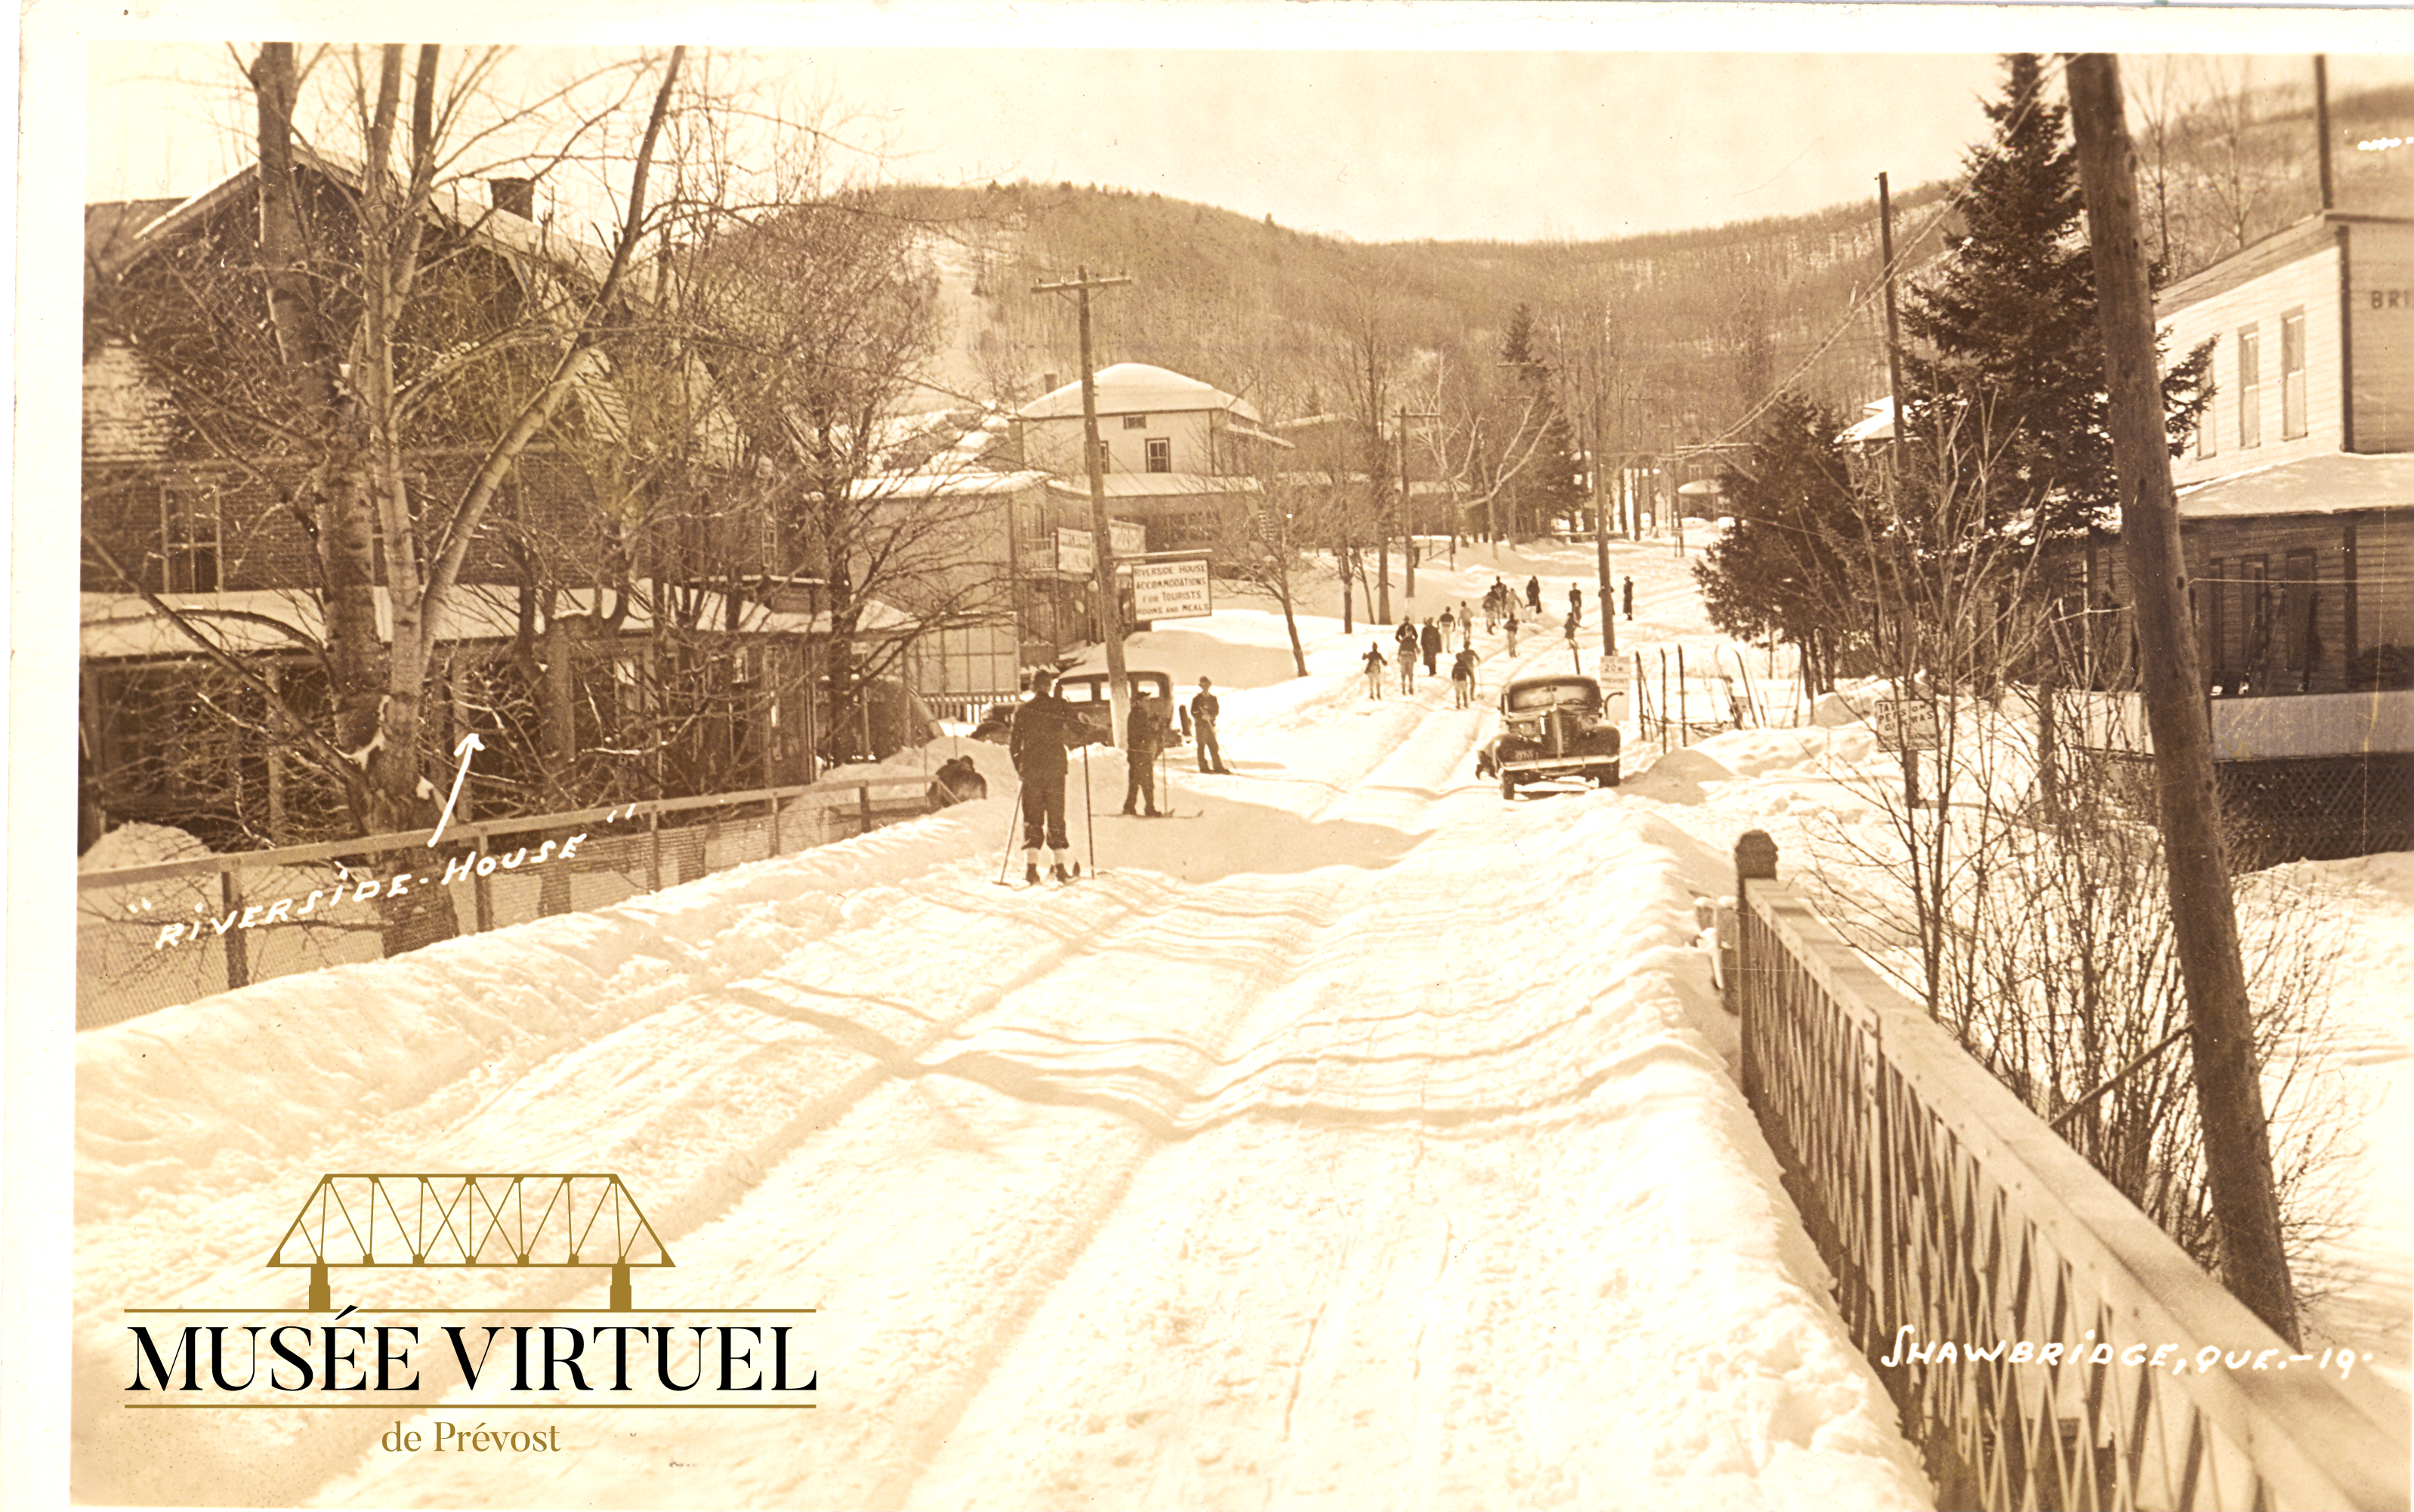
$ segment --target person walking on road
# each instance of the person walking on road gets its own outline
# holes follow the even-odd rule
[[[1039,882],[1038,855],[1043,844],[1053,851],[1052,880],[1066,882],[1079,873],[1078,863],[1071,861],[1065,817],[1066,753],[1069,747],[1085,744],[1091,735],[1070,705],[1053,691],[1053,675],[1043,674],[1035,676],[1031,697],[1016,709],[1009,732],[1009,754],[1020,781],[1026,864],[1025,883]]]
[[[1126,725],[1127,788],[1121,812],[1127,817],[1135,814],[1135,803],[1145,803],[1145,817],[1159,817],[1154,786],[1154,769],[1158,755],[1169,740],[1165,712],[1148,687],[1138,687]]]
[[[1462,601],[1459,624],[1462,649],[1471,649],[1473,637],[1473,617],[1471,608]]]
[[[1438,660],[1443,648],[1442,633],[1429,615],[1422,630],[1419,642],[1426,674],[1430,676],[1438,675]]]
[[[1212,690],[1211,678],[1202,675],[1199,682],[1199,691],[1189,703],[1189,713],[1197,749],[1198,770],[1202,773],[1229,775],[1221,756],[1216,723],[1220,709],[1219,702]]]
[[[1572,624],[1581,625],[1582,615],[1582,594],[1579,586],[1572,585],[1569,595],[1570,609],[1569,617]]]
[[[1622,602],[1624,616],[1630,623],[1633,617],[1633,579],[1629,575],[1624,577],[1622,590]]]
[[[1530,576],[1525,591],[1530,613],[1539,617],[1542,614],[1541,603],[1541,591],[1538,576]]]
[[[1451,675],[1455,698],[1455,707],[1463,709],[1472,708],[1477,657],[1470,647],[1461,649],[1455,657]]]
[[[1370,643],[1370,648],[1362,662],[1366,676],[1368,696],[1378,701],[1382,695],[1382,674],[1388,665],[1378,645]]]
[[[1405,615],[1395,635],[1400,672],[1400,691],[1406,694],[1413,691],[1414,665],[1419,654],[1419,633],[1412,618]]]
[[[1518,627],[1519,624],[1513,603],[1507,607],[1504,627],[1507,643],[1507,653],[1512,657],[1516,654]]]

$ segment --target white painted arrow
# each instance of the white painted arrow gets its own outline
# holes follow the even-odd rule
[[[483,742],[477,733],[473,731],[464,734],[454,749],[454,753],[461,761],[439,823],[427,844],[431,848],[436,846],[451,818],[474,752],[483,749]]]

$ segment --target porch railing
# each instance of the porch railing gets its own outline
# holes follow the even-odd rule
[[[1758,831],[1737,842],[1738,949],[1730,977],[1741,1019],[1744,1085],[1810,1234],[1835,1278],[1839,1310],[1900,1408],[1905,1433],[1921,1445],[1944,1506],[1998,1508],[2406,1508],[2410,1444],[2403,1401],[2338,1349],[2292,1349],[2225,1290],[1863,958],[1794,890],[1776,882],[1775,844]]]
[[[275,976],[380,958],[387,951],[379,900],[401,876],[404,888],[443,897],[460,932],[481,932],[547,915],[597,909],[719,870],[842,838],[929,811],[926,777],[913,776],[839,780],[447,825],[434,850],[425,830],[83,873],[78,875],[77,1020],[79,1030],[100,1027]]]

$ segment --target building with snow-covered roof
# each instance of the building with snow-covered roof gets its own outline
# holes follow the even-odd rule
[[[2414,220],[2331,211],[2317,214],[2163,290],[2156,306],[2168,354],[2213,342],[2212,401],[2192,448],[2172,465],[2194,630],[2212,709],[2217,772],[2234,812],[2261,833],[2251,852],[2334,855],[2414,845]],[[2126,586],[2118,550],[2093,555],[2089,600],[2117,658]]]
[[[1230,510],[1244,508],[1271,457],[1290,451],[1290,443],[1270,432],[1255,405],[1203,381],[1145,363],[1122,363],[1098,370],[1094,378],[1100,467],[1112,513],[1142,525],[1149,551],[1193,549],[1212,541]],[[1063,488],[1087,497],[1082,387],[1078,380],[1054,388],[1015,413],[1015,431],[1022,463],[1056,475]]]

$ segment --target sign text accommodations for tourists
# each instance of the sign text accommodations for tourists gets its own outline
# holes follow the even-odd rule
[[[1145,620],[1209,616],[1213,612],[1208,561],[1202,557],[1133,562],[1131,567],[1135,618]]]

